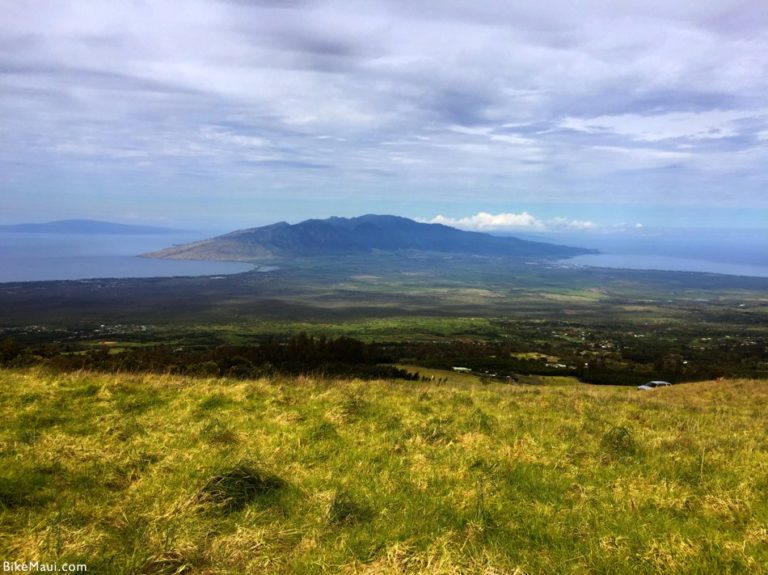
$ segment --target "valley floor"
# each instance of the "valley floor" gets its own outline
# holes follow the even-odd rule
[[[606,386],[334,381],[303,378],[263,380],[201,379],[152,375],[56,374],[33,369],[0,371],[0,560],[87,564],[89,573],[250,573],[613,573],[764,573],[768,562],[768,432],[768,382],[749,380],[726,380],[680,385],[648,392]]]

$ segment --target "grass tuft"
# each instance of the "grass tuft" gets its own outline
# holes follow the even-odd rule
[[[278,477],[260,470],[253,466],[246,463],[241,463],[220,474],[211,477],[200,490],[196,497],[196,503],[210,503],[227,511],[234,511],[241,510],[249,504],[257,500],[267,501],[271,495],[285,486],[286,482]]]
[[[233,430],[223,423],[217,418],[213,418],[204,426],[200,433],[200,437],[209,443],[215,445],[232,445],[238,443],[239,439],[237,434]]]
[[[306,433],[306,438],[313,442],[334,439],[338,437],[338,434],[334,425],[328,421],[321,421],[310,426]]]
[[[204,398],[200,403],[199,408],[201,412],[204,412],[219,409],[226,407],[232,404],[234,402],[227,396],[220,393],[216,393]]]
[[[340,406],[340,412],[343,419],[347,422],[354,422],[365,416],[368,404],[360,395],[351,393],[345,396]]]
[[[328,523],[336,525],[351,524],[369,520],[373,514],[370,508],[357,502],[350,494],[344,491],[338,490],[333,493],[327,510]]]
[[[193,566],[180,553],[173,551],[169,551],[157,555],[150,558],[139,571],[139,575],[185,575],[193,572]]]
[[[615,457],[635,456],[638,452],[637,444],[631,431],[627,428],[623,426],[617,426],[612,428],[604,434],[602,439],[601,444],[606,455]]]

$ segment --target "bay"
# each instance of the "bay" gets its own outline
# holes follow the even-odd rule
[[[0,233],[0,282],[16,282],[89,279],[224,275],[244,272],[253,269],[252,265],[240,262],[228,262],[177,260],[163,260],[138,257],[142,254],[174,245],[211,237],[211,232],[189,233],[145,235],[44,234]]]
[[[596,254],[579,256],[560,262],[567,265],[621,269],[709,273],[754,277],[768,277],[768,267],[759,265],[752,265],[746,264],[658,255],[640,254]]]

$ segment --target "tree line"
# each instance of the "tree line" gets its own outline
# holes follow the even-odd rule
[[[169,373],[186,375],[249,378],[266,377],[279,374],[292,375],[309,375],[371,379],[394,379],[419,380],[419,374],[392,366],[393,358],[387,355],[378,347],[349,337],[327,338],[301,334],[282,341],[274,339],[255,345],[223,345],[212,347],[199,346],[191,347],[164,345],[150,345],[138,347],[125,347],[101,345],[90,349],[78,349],[70,345],[49,344],[38,347],[25,347],[10,339],[0,342],[0,366],[25,366],[39,364],[56,369],[69,371],[83,369],[108,372],[140,372]]]
[[[468,339],[369,343],[345,336],[334,338],[298,335],[281,339],[272,337],[251,345],[214,345],[196,344],[184,346],[164,344],[97,346],[80,342],[34,344],[22,345],[10,338],[0,342],[0,366],[18,366],[41,364],[64,370],[88,369],[101,371],[158,372],[205,376],[252,378],[276,374],[345,377],[368,379],[389,378],[417,380],[420,375],[390,365],[397,363],[417,364],[427,368],[448,369],[457,366],[469,367],[475,374],[502,381],[515,381],[519,375],[571,375],[586,383],[634,385],[652,379],[664,379],[672,382],[702,380],[720,377],[768,378],[768,346],[763,338],[754,337],[745,342],[734,338],[713,339],[707,349],[699,349],[667,332],[657,337],[633,338],[604,334],[594,341],[548,341],[539,336],[535,342],[472,340]],[[540,350],[538,354],[525,353],[532,348]]]

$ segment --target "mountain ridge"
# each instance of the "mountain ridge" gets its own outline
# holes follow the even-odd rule
[[[569,257],[598,252],[588,249],[524,240],[513,237],[499,237],[484,233],[465,231],[440,224],[421,223],[401,216],[367,214],[362,216],[347,218],[335,216],[325,219],[310,219],[294,224],[282,222],[260,227],[238,230],[208,239],[171,247],[144,255],[148,257],[167,259],[187,259],[249,261],[289,257],[314,257],[336,255],[370,253],[376,251],[410,251],[433,252],[486,256],[529,257],[552,259]]]
[[[26,223],[7,225],[0,225],[0,233],[42,233],[51,234],[134,235],[170,234],[177,233],[183,230],[160,227],[117,223],[98,220],[84,219],[67,219],[41,223]]]

